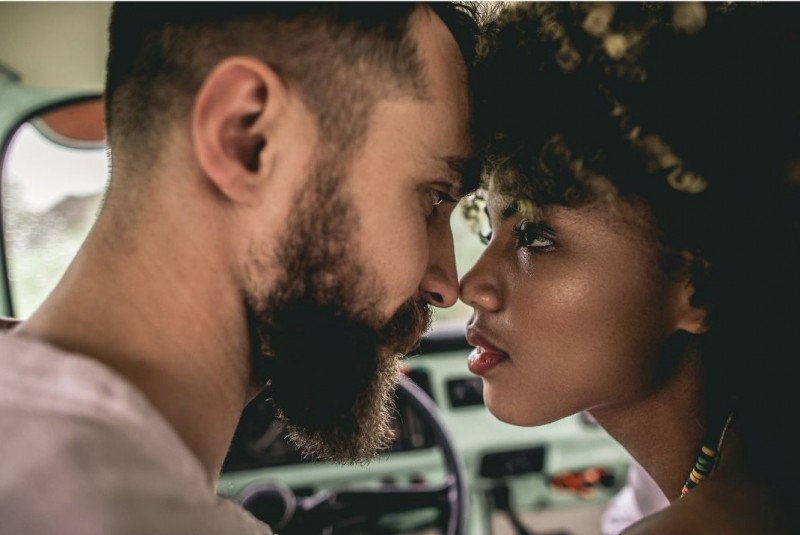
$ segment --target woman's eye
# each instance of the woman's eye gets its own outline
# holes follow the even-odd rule
[[[523,247],[534,250],[548,250],[555,245],[554,237],[552,236],[552,232],[540,225],[526,220],[523,220],[514,230],[514,234],[517,238],[518,247]]]

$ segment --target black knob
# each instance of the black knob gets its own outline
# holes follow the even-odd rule
[[[292,490],[285,484],[275,481],[253,483],[241,491],[236,497],[236,501],[257,518],[267,524],[276,531],[284,527],[291,521],[296,509],[296,497]]]

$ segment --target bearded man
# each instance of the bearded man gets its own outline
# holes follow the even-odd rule
[[[0,490],[0,514],[5,534],[166,534],[269,533],[269,528],[232,503],[215,496],[215,485],[241,411],[266,386],[295,441],[310,454],[345,462],[370,458],[386,443],[389,408],[400,356],[416,344],[429,324],[429,306],[452,306],[458,290],[449,217],[459,196],[474,186],[463,170],[472,157],[466,77],[476,25],[467,11],[447,3],[123,3],[112,8],[105,96],[111,179],[97,222],[61,282],[34,314],[0,339],[2,355],[0,421],[5,472]]]

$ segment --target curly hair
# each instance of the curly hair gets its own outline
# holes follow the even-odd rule
[[[648,207],[658,239],[666,250],[685,251],[702,260],[694,271],[697,304],[708,307],[710,331],[702,336],[710,406],[732,406],[755,464],[780,481],[789,465],[798,474],[796,457],[782,432],[795,405],[793,362],[799,352],[794,333],[800,324],[800,244],[797,219],[800,184],[800,82],[794,71],[800,63],[799,5],[775,3],[622,2],[561,3],[510,3],[486,27],[474,75],[475,129],[483,160],[483,186],[518,200],[533,216],[545,205],[579,206],[599,202],[635,202]]]

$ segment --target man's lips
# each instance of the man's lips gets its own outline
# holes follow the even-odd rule
[[[477,375],[482,375],[509,358],[508,353],[489,342],[485,337],[475,330],[471,329],[467,333],[467,339],[468,343],[476,348],[470,355],[468,359],[468,366],[471,372]]]

